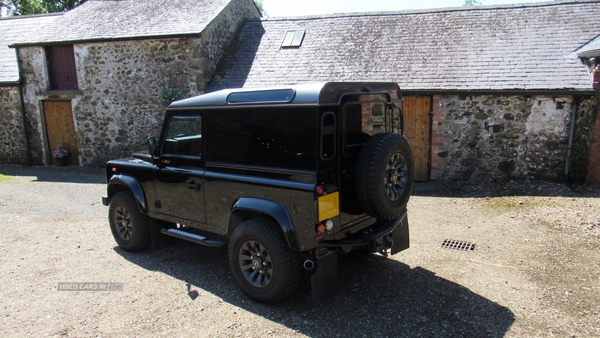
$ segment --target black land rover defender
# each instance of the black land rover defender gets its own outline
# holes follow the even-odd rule
[[[107,195],[103,196],[103,204],[109,207],[109,221],[113,236],[120,247],[128,251],[141,251],[151,244],[155,249],[168,245],[169,239],[178,238],[209,246],[228,246],[230,268],[239,287],[252,299],[267,303],[279,302],[297,290],[304,269],[310,273],[314,299],[321,299],[337,286],[337,253],[355,251],[394,254],[409,247],[409,232],[406,206],[411,193],[414,171],[411,151],[403,135],[400,88],[394,83],[319,83],[269,88],[223,90],[172,103],[168,108],[159,140],[149,137],[149,154],[136,154],[133,159],[111,160],[106,165]]]

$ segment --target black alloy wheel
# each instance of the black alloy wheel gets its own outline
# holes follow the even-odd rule
[[[395,153],[389,158],[384,178],[384,183],[387,197],[394,202],[400,200],[406,188],[408,180],[408,172],[407,163],[400,153]]]
[[[279,225],[270,219],[262,218],[255,218],[244,222],[235,229],[231,236],[228,249],[230,267],[237,284],[244,293],[250,298],[263,303],[271,304],[281,302],[297,290],[301,275],[301,264],[297,253],[290,249]]]
[[[145,250],[151,242],[149,223],[150,218],[141,213],[137,203],[132,194],[128,191],[121,191],[112,196],[109,211],[109,222],[112,234],[119,247],[127,251],[135,252]]]
[[[238,256],[239,266],[244,276],[249,283],[255,287],[260,288],[268,286],[273,277],[273,264],[270,256],[267,250],[258,242],[250,240],[246,242],[240,247]]]

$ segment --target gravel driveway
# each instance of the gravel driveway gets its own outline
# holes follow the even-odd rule
[[[339,290],[324,301],[313,303],[308,282],[292,297],[280,305],[268,306],[251,301],[237,288],[228,268],[226,251],[183,242],[160,250],[132,254],[119,249],[112,238],[108,225],[107,209],[100,201],[105,189],[102,171],[97,169],[0,166],[0,174],[15,176],[0,183],[0,268],[0,336],[104,336],[286,337],[291,336],[332,337],[411,337],[456,336],[473,337],[572,336],[579,337],[600,336],[600,188],[589,186],[570,187],[559,184],[526,184],[515,182],[496,187],[459,187],[450,190],[431,185],[419,185],[409,204],[411,248],[387,259],[377,255],[339,257]],[[105,282],[121,291],[58,291],[59,282],[80,284]],[[445,239],[475,243],[474,250],[459,250],[441,247]],[[84,284],[88,287],[100,287],[107,284]]]

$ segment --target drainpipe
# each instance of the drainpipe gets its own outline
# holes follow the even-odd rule
[[[570,122],[570,126],[567,153],[565,169],[565,180],[568,179],[570,163],[574,133],[575,123],[576,118],[577,114],[577,108],[579,101],[579,97],[573,97],[571,116]]]
[[[27,156],[27,166],[31,166],[32,163],[31,158],[31,153],[29,139],[29,134],[27,124],[27,120],[25,110],[23,83],[23,80],[21,66],[21,60],[18,52],[18,48],[15,48],[16,55],[18,68],[19,86],[19,90],[21,106],[21,111],[22,115],[26,146]]]

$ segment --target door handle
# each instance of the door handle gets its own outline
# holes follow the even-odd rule
[[[191,181],[188,183],[188,187],[191,189],[199,190],[201,186],[200,184],[193,182],[195,181]]]

